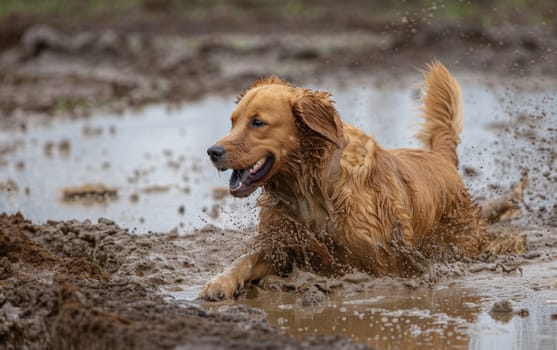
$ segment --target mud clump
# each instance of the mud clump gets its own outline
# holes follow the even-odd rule
[[[513,310],[512,303],[508,300],[505,300],[494,303],[490,311],[490,314],[508,314],[513,312]]]
[[[513,315],[513,308],[511,302],[507,300],[503,300],[495,303],[490,310],[489,314],[493,319],[504,323],[508,322],[512,319]]]
[[[510,321],[514,315],[524,318],[529,316],[529,310],[525,308],[515,309],[513,308],[512,303],[508,300],[502,300],[494,303],[492,307],[489,312],[490,316],[497,321],[506,322]]]
[[[107,281],[111,278],[102,271],[100,267],[89,259],[84,257],[76,258],[64,259],[62,263],[57,266],[53,279],[55,282],[62,283],[66,282],[70,279],[84,280],[89,279],[103,281]]]
[[[303,295],[303,297],[301,302],[302,306],[320,305],[324,303],[326,298],[325,294],[320,290],[316,287],[310,287]]]
[[[0,280],[6,279],[12,276],[13,274],[13,268],[9,260],[5,257],[3,257],[0,261]]]
[[[524,171],[519,182],[512,186],[511,190],[502,196],[492,200],[482,203],[482,215],[489,223],[493,223],[504,220],[508,220],[514,217],[518,217],[520,214],[520,209],[519,204],[523,203],[524,199],[524,192],[528,182],[528,173]]]
[[[63,195],[63,200],[68,202],[79,201],[99,201],[101,202],[117,198],[117,189],[107,186],[103,184],[87,184],[79,186],[71,187],[66,187],[62,189]]]

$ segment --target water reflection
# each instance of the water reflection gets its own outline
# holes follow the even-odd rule
[[[557,349],[557,287],[535,291],[530,287],[541,280],[557,280],[557,261],[524,266],[526,279],[519,275],[511,277],[495,274],[485,274],[478,276],[470,276],[451,282],[449,286],[438,286],[431,288],[410,289],[406,287],[377,287],[365,292],[347,292],[353,288],[347,286],[332,294],[328,294],[321,304],[305,306],[303,294],[292,292],[271,292],[256,288],[236,302],[204,303],[205,308],[214,311],[226,311],[230,305],[241,303],[262,309],[267,313],[269,322],[284,332],[298,338],[318,334],[346,336],[379,349],[469,349],[473,350],[512,349]],[[496,316],[489,313],[494,301],[509,300],[514,311]],[[182,293],[173,293],[176,299],[191,299],[195,297],[199,289]]]
[[[470,328],[468,332],[470,337],[469,349],[549,349],[557,349],[557,322],[551,316],[557,312],[557,305],[551,303],[552,298],[557,297],[557,290],[551,290],[537,293],[532,293],[526,299],[521,299],[516,303],[522,303],[524,308],[528,311],[528,315],[507,315],[508,319],[503,319],[499,318],[495,319],[485,312],[479,315],[477,320]],[[505,293],[510,294],[510,289]]]
[[[341,335],[348,336],[356,341],[366,343],[379,349],[452,349],[467,348],[469,341],[467,331],[469,326],[480,312],[479,297],[469,290],[452,288],[411,290],[407,288],[379,290],[351,295],[330,295],[322,306],[301,306],[301,296],[294,294],[287,294],[277,297],[276,293],[265,293],[252,300],[245,300],[249,305],[263,308],[268,314],[269,321],[291,335],[301,338],[308,335],[319,334]]]

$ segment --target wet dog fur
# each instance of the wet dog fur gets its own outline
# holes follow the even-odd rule
[[[417,135],[424,149],[384,149],[370,136],[353,126],[342,122],[329,93],[296,87],[274,76],[258,80],[240,96],[231,118],[231,132],[208,150],[214,164],[219,170],[233,169],[230,192],[237,197],[248,196],[259,187],[264,188],[257,202],[260,209],[258,230],[252,251],[236,260],[223,272],[207,283],[200,293],[201,298],[211,300],[230,298],[248,282],[270,275],[288,272],[294,265],[327,275],[338,275],[355,268],[379,276],[388,274],[409,275],[422,271],[424,262],[478,255],[489,246],[484,223],[457,170],[458,158],[456,151],[463,124],[462,98],[459,85],[442,64],[434,62],[425,74],[425,92],[422,109],[424,121]]]

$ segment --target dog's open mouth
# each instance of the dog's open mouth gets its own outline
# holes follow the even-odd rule
[[[272,167],[274,162],[274,157],[270,155],[259,160],[249,168],[237,170],[233,170],[230,180],[230,193],[235,196],[239,197],[246,196],[252,193],[259,184],[260,181],[268,174]]]

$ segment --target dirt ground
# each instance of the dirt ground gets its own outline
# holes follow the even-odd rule
[[[0,344],[3,349],[132,349],[171,349],[176,348],[199,349],[281,349],[288,348],[321,349],[333,348],[358,349],[365,347],[339,337],[320,336],[298,341],[280,333],[266,322],[264,311],[237,306],[220,313],[210,313],[193,304],[181,303],[166,300],[157,292],[157,287],[183,284],[198,283],[223,262],[214,257],[222,255],[219,241],[225,242],[221,231],[216,229],[199,232],[186,238],[171,234],[135,236],[120,228],[113,222],[101,220],[96,224],[85,222],[50,222],[44,225],[35,225],[18,215],[0,215]],[[211,247],[206,253],[201,256],[195,251],[200,247]]]
[[[0,20],[0,115],[4,125],[20,125],[28,114],[80,117],[102,108],[119,111],[135,106],[162,101],[171,103],[197,98],[208,93],[237,93],[261,75],[277,74],[298,84],[334,77],[345,81],[365,73],[393,79],[436,58],[441,60],[451,69],[520,77],[556,76],[557,25],[551,21],[519,22],[520,13],[492,26],[484,25],[474,18],[458,21],[436,20],[436,6],[426,7],[413,12],[399,11],[388,17],[381,17],[379,8],[361,1],[354,1],[346,6],[328,6],[317,16],[299,16],[278,15],[256,5],[247,12],[239,0],[239,5],[228,12],[218,8],[199,16],[189,13],[174,14],[164,10],[152,11],[153,5],[118,16],[106,16],[92,20],[75,20],[51,16],[13,15]],[[487,8],[489,20],[493,22],[497,11]],[[544,13],[551,15],[556,9],[548,5]]]
[[[503,23],[488,27],[470,22],[438,22],[424,19],[430,12],[398,16],[396,20],[359,17],[352,12],[334,17],[328,12],[319,17],[274,18],[264,11],[247,25],[251,19],[218,12],[189,20],[161,11],[143,10],[120,17],[81,22],[54,17],[16,16],[0,19],[0,127],[25,129],[28,118],[83,118],[98,110],[120,111],[154,102],[177,103],[209,94],[237,93],[260,75],[274,73],[300,84],[332,78],[345,81],[367,72],[393,79],[437,57],[451,68],[518,78],[557,77],[557,23],[538,25]],[[247,249],[253,230],[229,231],[210,226],[185,236],[171,232],[156,234],[134,234],[103,218],[98,223],[70,221],[35,224],[18,215],[0,214],[0,347],[8,349],[100,349],[104,348],[265,349],[303,348],[308,349],[357,349],[367,347],[340,337],[315,336],[296,341],[268,324],[264,311],[239,305],[217,313],[204,310],[197,303],[172,300],[158,292],[200,285]],[[492,226],[493,232],[519,232],[528,235],[528,252],[515,256],[484,256],[479,259],[435,265],[419,279],[374,279],[356,274],[324,283],[321,277],[299,272],[291,278],[263,280],[262,288],[307,293],[308,303],[314,302],[315,285],[324,294],[339,288],[368,289],[383,283],[394,283],[404,288],[433,285],[453,278],[483,273],[516,273],[521,265],[557,260],[556,205],[534,213],[528,227]],[[550,288],[552,281],[540,281],[538,288]]]

